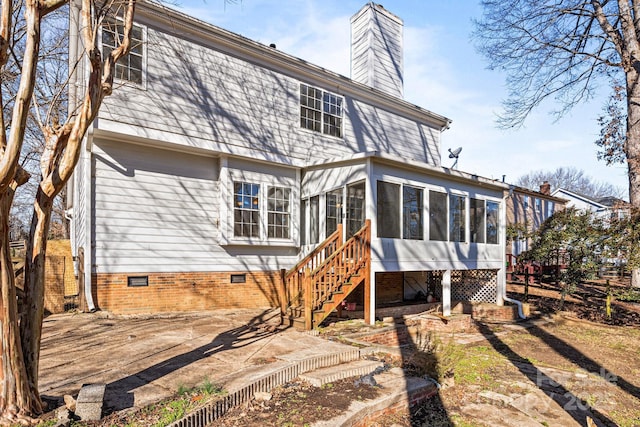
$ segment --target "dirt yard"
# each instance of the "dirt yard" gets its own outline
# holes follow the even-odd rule
[[[604,283],[587,283],[567,298],[560,312],[560,291],[553,284],[536,284],[529,287],[529,300],[534,314],[550,321],[536,323],[526,328],[515,328],[502,324],[477,324],[476,330],[480,339],[470,344],[455,344],[455,337],[447,340],[442,354],[437,355],[439,363],[451,365],[453,375],[445,380],[439,394],[424,405],[379,419],[379,427],[442,426],[525,426],[586,425],[587,416],[599,426],[640,427],[640,305],[632,302],[613,301],[610,319],[605,312],[606,289]],[[338,381],[320,388],[314,388],[300,382],[291,383],[272,391],[267,400],[255,401],[234,409],[215,424],[221,426],[311,426],[315,422],[329,419],[346,410],[351,401],[368,399],[376,395],[377,388],[357,383],[353,379]],[[95,426],[127,425],[131,427],[156,425],[160,415],[172,410],[172,400],[125,416],[115,414]],[[386,359],[387,364],[415,369],[416,358],[407,356]],[[508,290],[511,297],[523,299],[523,285],[510,284]],[[624,288],[613,284],[615,292]],[[331,336],[330,329],[323,331]]]

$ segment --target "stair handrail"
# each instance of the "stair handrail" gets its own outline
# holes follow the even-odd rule
[[[319,309],[322,305],[337,289],[343,283],[360,270],[360,268],[370,262],[370,220],[366,219],[363,227],[328,257],[314,270],[310,272],[311,287],[313,296],[311,306],[313,310]]]
[[[315,270],[327,257],[334,253],[341,244],[343,237],[343,228],[342,224],[338,224],[336,230],[301,260],[292,268],[284,274],[283,280],[285,287],[287,308],[299,300],[303,292],[303,284],[301,278],[306,269]]]

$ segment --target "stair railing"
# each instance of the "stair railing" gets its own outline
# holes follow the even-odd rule
[[[324,262],[326,258],[332,254],[341,246],[343,238],[343,228],[342,224],[338,224],[337,229],[326,239],[311,252],[300,261],[291,269],[285,273],[283,279],[285,287],[284,291],[286,296],[286,305],[285,310],[293,305],[300,304],[303,292],[303,278],[305,271],[313,271]]]
[[[304,283],[305,297],[305,325],[307,329],[311,329],[313,311],[321,309],[324,302],[333,296],[334,292],[364,267],[370,264],[370,245],[371,239],[370,220],[366,219],[364,226],[333,253],[328,257],[313,271],[306,270],[307,274],[303,273],[302,279]]]

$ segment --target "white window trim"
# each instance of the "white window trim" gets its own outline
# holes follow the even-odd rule
[[[284,182],[276,180],[254,179],[250,177],[233,176],[229,176],[228,181],[228,190],[220,197],[224,197],[223,202],[228,209],[227,216],[227,225],[226,230],[228,238],[221,240],[221,245],[244,245],[267,246],[297,246],[298,237],[297,227],[299,227],[299,213],[300,209],[297,189],[289,182]],[[244,182],[254,184],[258,184],[260,188],[258,196],[259,204],[259,237],[235,236],[234,229],[234,203],[235,197],[234,184],[238,182]],[[268,187],[282,187],[290,189],[289,212],[289,238],[268,238],[268,214],[267,205],[268,199],[267,192]]]
[[[298,99],[297,128],[301,131],[309,133],[313,135],[320,135],[338,140],[344,140],[345,130],[345,121],[344,117],[345,107],[345,97],[339,94],[304,82],[298,81],[298,91],[297,89]],[[300,94],[300,86],[301,84],[317,90],[321,91],[322,95],[321,104],[321,114],[320,131],[317,131],[300,126],[300,107],[302,106]],[[324,110],[324,94],[325,92],[342,99],[341,114],[341,136],[332,135],[324,132],[324,126],[325,122],[324,119],[325,115]]]
[[[148,43],[147,26],[134,21],[133,26],[139,27],[142,31],[142,77],[142,83],[136,83],[129,80],[121,79],[114,76],[114,81],[120,85],[122,85],[137,88],[143,90],[147,90],[148,49]],[[101,25],[99,29],[98,44],[101,54],[103,51],[103,26]],[[123,17],[119,17],[114,18],[118,21],[123,21]]]

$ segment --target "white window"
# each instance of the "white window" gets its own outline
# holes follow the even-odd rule
[[[144,37],[146,28],[134,23],[132,27],[131,46],[129,54],[123,57],[116,63],[115,76],[118,79],[141,85],[143,84],[144,77],[145,49]],[[113,50],[120,46],[123,37],[124,29],[124,22],[120,19],[116,20],[107,20],[103,23],[102,30],[102,52],[104,58]]]
[[[246,182],[234,182],[234,237],[260,237],[260,205],[259,201],[260,185]]]
[[[546,218],[548,218],[552,216],[553,215],[555,206],[554,207],[554,202],[550,201],[547,201],[546,204],[547,211],[546,214]]]
[[[300,83],[300,123],[301,127],[307,129],[338,137],[342,137],[343,97],[323,90]]]
[[[400,217],[399,213],[400,201],[400,185],[377,180],[377,236],[381,238],[400,238]]]
[[[449,196],[449,241],[456,242],[466,242],[466,237],[465,223],[466,221],[466,199],[464,196],[452,195]]]
[[[499,204],[496,202],[486,201],[486,242],[489,244],[498,244],[499,242],[498,236],[499,224]]]
[[[290,235],[290,189],[283,187],[268,187],[267,202],[267,207],[268,223],[267,225],[269,238],[278,238],[289,239]]]
[[[537,198],[535,198],[534,201],[535,212],[537,213],[541,213],[542,212],[541,203],[541,199]]]
[[[484,243],[485,241],[486,228],[485,201],[480,199],[470,198],[470,239],[472,243]]]
[[[421,240],[424,238],[423,233],[423,190],[419,188],[408,186],[403,186],[403,238],[406,239]]]
[[[239,238],[274,239],[291,239],[291,189],[287,187],[262,185],[258,183],[237,181],[233,183],[233,236]]]
[[[447,231],[447,194],[445,193],[434,191],[429,191],[429,239],[435,241],[446,241],[448,236]]]

